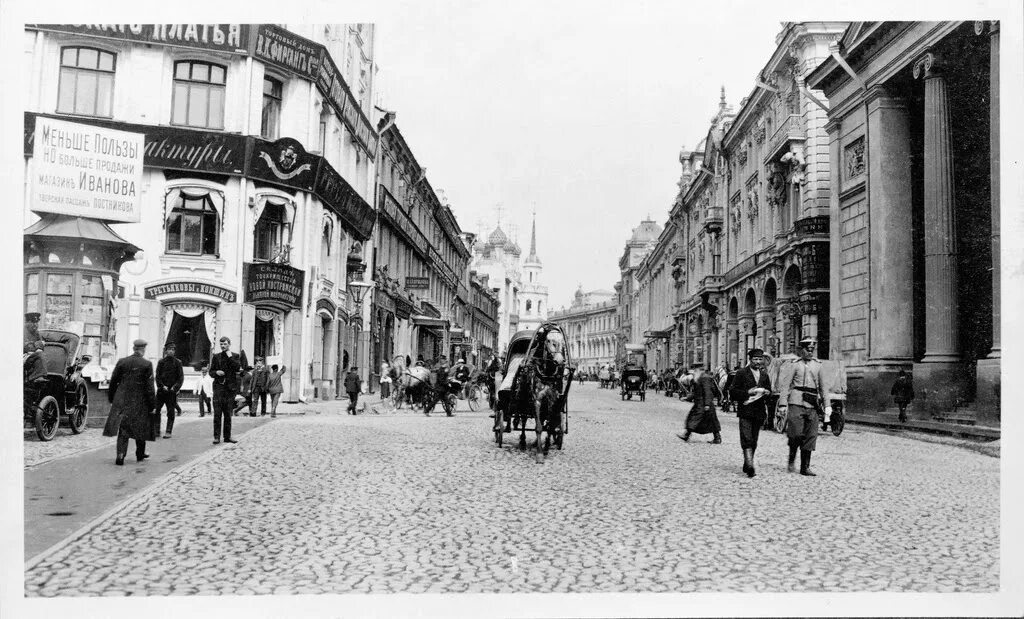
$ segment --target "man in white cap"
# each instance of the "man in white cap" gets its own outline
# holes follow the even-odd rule
[[[134,438],[136,445],[136,458],[139,463],[149,456],[145,453],[146,441],[155,441],[159,430],[159,417],[156,412],[155,399],[154,373],[152,363],[144,358],[147,341],[139,339],[133,342],[133,354],[118,360],[112,373],[108,390],[108,398],[112,404],[103,431],[103,436],[117,436],[115,465],[123,465],[127,452],[129,440]]]
[[[778,379],[779,400],[778,405],[787,411],[787,431],[789,446],[788,468],[789,472],[794,472],[796,452],[800,451],[801,461],[800,474],[807,476],[816,476],[809,468],[812,453],[815,449],[818,430],[818,407],[829,405],[821,377],[821,364],[814,356],[816,344],[812,338],[806,337],[800,341],[797,351],[798,359],[784,366]]]

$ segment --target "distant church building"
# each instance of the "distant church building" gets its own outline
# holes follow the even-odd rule
[[[482,276],[487,275],[499,299],[498,318],[498,353],[503,352],[512,334],[519,330],[536,329],[547,317],[548,293],[547,287],[541,284],[543,267],[536,251],[535,219],[531,235],[530,253],[521,265],[522,251],[518,244],[507,236],[499,224],[486,238],[485,243],[477,243],[473,249],[472,269]]]

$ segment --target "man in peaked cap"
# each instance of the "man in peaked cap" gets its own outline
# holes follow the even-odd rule
[[[815,449],[818,430],[818,407],[829,405],[821,376],[821,364],[815,357],[816,342],[808,336],[799,341],[797,352],[799,359],[782,367],[778,380],[779,401],[777,405],[787,411],[787,431],[789,446],[788,471],[794,472],[796,453],[800,451],[801,461],[800,474],[807,476],[816,476],[809,468],[812,453]]]
[[[141,462],[149,456],[145,453],[146,442],[156,440],[159,427],[159,418],[156,414],[155,401],[154,372],[152,363],[144,357],[147,342],[141,339],[133,341],[133,354],[118,360],[112,373],[108,390],[108,398],[112,404],[104,427],[103,436],[117,436],[115,464],[123,466],[130,438],[135,440],[137,461]]]
[[[754,456],[758,442],[759,433],[767,415],[767,396],[771,391],[771,382],[765,367],[764,350],[753,347],[748,353],[749,365],[736,372],[729,387],[730,398],[737,403],[737,414],[739,421],[740,444],[744,457],[743,472],[749,477],[755,477]]]
[[[25,314],[24,335],[23,344],[25,344],[38,341],[42,339],[39,335],[38,326],[41,316],[39,312],[29,312]]]

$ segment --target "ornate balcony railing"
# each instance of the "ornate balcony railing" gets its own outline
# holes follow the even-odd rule
[[[777,128],[770,138],[767,151],[768,155],[768,160],[772,160],[776,158],[789,148],[789,142],[796,141],[802,142],[806,141],[806,133],[804,120],[802,115],[796,114],[790,114]]]

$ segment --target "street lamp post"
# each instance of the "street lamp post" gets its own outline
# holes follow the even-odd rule
[[[350,317],[354,347],[352,364],[359,366],[365,366],[362,360],[360,334],[363,322],[363,308],[362,303],[368,291],[374,287],[375,283],[371,281],[349,281],[348,286],[348,292],[352,300],[353,305]],[[369,380],[368,368],[363,367],[360,372],[360,380]]]

